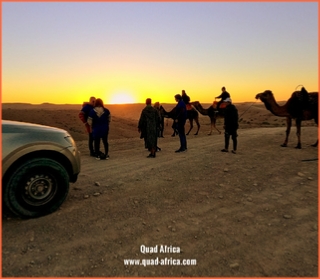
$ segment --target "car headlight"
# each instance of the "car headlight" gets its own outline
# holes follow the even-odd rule
[[[71,146],[75,146],[75,143],[71,135],[67,134],[64,138]]]

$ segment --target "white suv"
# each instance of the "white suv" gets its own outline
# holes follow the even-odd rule
[[[69,182],[76,182],[80,169],[80,155],[76,145],[72,137],[67,131],[57,128],[21,122],[2,120],[2,192],[4,205],[12,212],[22,217],[37,217],[48,214],[57,210],[64,201],[67,196],[69,189]]]

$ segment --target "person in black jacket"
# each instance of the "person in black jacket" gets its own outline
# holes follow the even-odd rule
[[[175,101],[177,102],[176,108],[175,106],[176,112],[176,116],[174,121],[175,121],[176,126],[175,126],[178,131],[180,142],[180,148],[174,152],[178,153],[181,152],[185,152],[187,149],[187,142],[185,132],[185,125],[187,117],[187,112],[186,105],[183,100],[181,95],[176,93],[175,97]]]
[[[231,135],[231,137],[233,141],[233,148],[232,153],[236,154],[237,148],[237,130],[239,126],[238,121],[238,113],[237,109],[232,103],[231,99],[227,97],[224,101],[227,105],[225,109],[224,115],[224,119],[225,139],[225,148],[220,151],[224,152],[228,152],[229,143]]]

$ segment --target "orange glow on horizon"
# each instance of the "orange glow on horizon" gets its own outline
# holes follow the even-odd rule
[[[126,93],[114,93],[116,94],[112,94],[109,98],[106,98],[105,103],[108,104],[132,104],[137,102],[136,98],[132,94]]]
[[[95,82],[89,81],[84,84],[74,85],[69,87],[58,84],[52,85],[45,85],[39,88],[36,83],[26,88],[19,84],[3,84],[3,92],[9,92],[2,94],[2,103],[24,103],[39,104],[43,103],[64,104],[81,104],[88,101],[91,96],[102,99],[105,104],[121,104],[144,103],[147,98],[151,98],[153,103],[158,102],[175,104],[174,95],[181,94],[181,90],[184,89],[192,101],[198,101],[202,103],[212,103],[216,97],[221,93],[221,85],[226,86],[227,91],[229,92],[234,103],[247,102],[256,102],[255,98],[256,94],[268,89],[272,91],[277,101],[285,101],[289,99],[291,95],[295,90],[298,83],[294,82],[282,84],[278,82],[251,83],[238,81],[231,84],[224,82],[218,82],[211,84],[208,82],[187,82],[180,85],[169,83],[161,86],[155,82],[155,85],[142,82],[133,85],[129,84],[123,88],[119,87],[115,84],[107,86],[101,81],[95,80]],[[309,92],[318,91],[317,87],[313,86],[312,82],[303,84]]]

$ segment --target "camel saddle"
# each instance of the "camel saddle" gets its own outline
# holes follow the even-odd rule
[[[186,104],[186,109],[188,110],[192,110],[193,109],[191,104]]]
[[[216,101],[214,101],[212,105],[213,109],[216,110],[217,110],[217,106],[218,102]],[[219,109],[224,109],[226,106],[226,102],[225,104],[224,102],[220,104]]]

